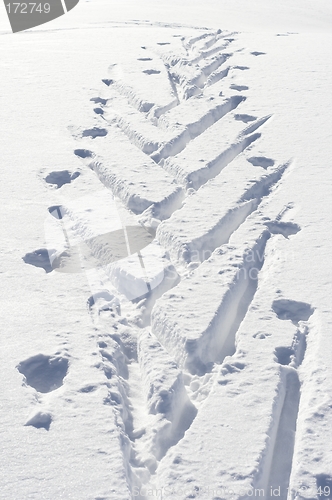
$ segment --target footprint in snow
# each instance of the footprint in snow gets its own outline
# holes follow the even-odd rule
[[[280,234],[286,238],[287,240],[289,236],[297,234],[301,229],[301,227],[297,224],[289,222],[271,221],[270,221],[265,223],[265,224],[268,228],[271,234]]]
[[[152,70],[143,70],[143,73],[150,75],[156,74],[160,74],[160,71],[151,69]]]
[[[244,121],[242,122],[247,123],[251,121],[254,121],[258,118],[256,117],[251,115],[243,114],[237,114],[235,115],[234,116],[235,120],[240,121]]]
[[[61,171],[54,171],[49,173],[44,179],[47,183],[51,184],[56,185],[58,189],[62,187],[64,184],[68,184],[70,183],[80,175],[80,173],[76,171],[76,172],[71,173],[71,172],[67,170],[63,170]]]
[[[275,161],[273,159],[262,156],[260,157],[256,156],[258,157],[252,157],[247,159],[247,161],[251,163],[254,166],[258,166],[263,168],[266,169],[269,167],[273,166],[275,163]]]
[[[109,86],[113,84],[115,82],[111,79],[102,79],[102,82],[107,86]]]
[[[67,358],[59,356],[47,356],[49,355],[38,354],[27,359],[19,363],[17,366],[18,371],[25,376],[26,384],[34,388],[38,392],[43,393],[47,393],[55,390],[62,386],[64,377],[67,375],[69,364],[69,362]]]
[[[275,351],[275,355],[278,363],[285,366],[290,364],[292,360],[295,355],[295,350],[291,347],[279,346],[281,347],[276,347]]]
[[[76,149],[75,151],[74,149],[74,154],[79,157],[83,159],[87,158],[91,158],[93,155],[94,154],[90,151],[86,149]]]
[[[105,99],[98,97],[94,97],[96,98],[91,98],[90,101],[96,103],[96,104],[100,104],[104,106],[107,104],[107,99]]]
[[[233,373],[238,372],[244,369],[246,365],[243,363],[236,361],[229,363],[225,363],[222,365],[221,372],[224,376],[225,375],[229,373]]]
[[[101,315],[104,312],[110,312],[117,315],[121,315],[121,310],[120,303],[118,298],[111,294],[106,290],[96,293],[88,298],[87,302],[87,306],[90,312],[96,312],[97,315]]]
[[[41,248],[29,253],[28,253],[22,258],[24,262],[30,265],[32,265],[36,267],[40,267],[42,268],[48,273],[52,272],[53,270],[50,259],[50,255],[56,251],[54,250],[50,250],[50,251],[45,248]]]
[[[261,339],[265,339],[271,336],[271,334],[269,333],[264,332],[260,331],[256,333],[253,336],[253,338]]]
[[[108,134],[107,130],[103,128],[94,127],[91,129],[87,129],[83,131],[82,136],[83,137],[90,137],[93,139],[95,139],[97,137],[103,137],[107,135]]]
[[[28,426],[32,426],[38,429],[43,428],[47,430],[48,431],[53,420],[52,416],[49,412],[38,411],[38,412],[28,419],[28,421],[23,425]]]
[[[244,91],[249,89],[249,87],[244,85],[240,85],[232,84],[231,83],[230,88],[238,91]]]
[[[272,309],[280,320],[291,320],[294,325],[298,326],[298,321],[307,321],[314,311],[314,308],[310,304],[303,302],[296,301],[287,299],[278,299],[273,301],[272,305]]]

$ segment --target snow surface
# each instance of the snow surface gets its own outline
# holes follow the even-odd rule
[[[332,498],[332,411],[331,296],[332,289],[331,244],[331,46],[332,8],[330,0],[253,1],[199,0],[176,2],[82,0],[76,8],[51,23],[14,35],[10,31],[4,8],[0,5],[1,67],[1,268],[1,413],[0,498],[17,500],[34,499],[116,500],[179,499],[227,500],[256,498],[298,500]]]

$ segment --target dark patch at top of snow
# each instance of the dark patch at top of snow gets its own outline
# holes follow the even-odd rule
[[[79,2],[79,0],[65,0],[65,4],[67,11],[68,12],[74,8]]]
[[[322,498],[330,500],[332,499],[332,476],[331,476],[324,474],[318,474],[316,477],[317,490],[317,494],[318,498]]]

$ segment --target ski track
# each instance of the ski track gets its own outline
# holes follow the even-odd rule
[[[227,98],[219,92],[218,82],[249,67],[232,65],[231,46],[237,35],[218,30],[181,40],[176,53],[169,42],[160,42],[153,47],[142,47],[136,61],[140,71],[148,80],[147,85],[161,86],[150,99],[114,65],[110,67],[101,96],[91,97],[95,117],[86,128],[70,128],[76,142],[75,155],[96,174],[102,185],[111,191],[137,225],[142,224],[161,244],[163,276],[157,286],[153,286],[154,275],[139,276],[128,259],[124,259],[108,270],[109,286],[88,298],[87,306],[98,335],[99,358],[107,381],[108,397],[103,403],[112,406],[121,438],[124,466],[129,489],[150,483],[169,449],[181,441],[199,413],[201,404],[208,396],[215,366],[222,365],[227,373],[244,369],[245,365],[226,357],[235,355],[237,349],[236,334],[254,299],[259,274],[264,265],[266,243],[276,235],[293,236],[301,229],[298,225],[281,221],[282,214],[272,219],[263,215],[272,191],[279,188],[290,161],[270,158],[255,152],[257,142],[264,141],[264,127],[269,125],[269,116],[261,117],[253,116],[245,96],[248,86],[232,84]],[[313,311],[310,305],[283,300],[274,302],[272,307],[279,320],[291,320],[298,328],[292,346],[276,347],[275,355],[280,367],[281,396],[275,411],[275,421],[261,466],[262,472],[256,486],[264,487],[281,485],[287,488],[291,472],[300,390],[297,370],[305,355],[307,329],[297,322],[308,320]],[[25,376],[27,384],[42,392],[49,392],[60,386],[69,366],[66,358],[39,355],[21,362],[17,369]],[[54,206],[48,209],[54,218],[71,225],[74,233],[85,241],[88,257],[101,261],[106,268],[110,262],[106,239],[92,233],[85,216],[68,207]],[[51,250],[39,249],[25,255],[24,262],[52,272],[55,268]],[[44,180],[58,189],[81,174],[65,170],[49,173]],[[135,300],[128,296],[128,288],[120,286],[123,275],[141,291]],[[41,413],[29,425],[49,429],[52,417]],[[122,310],[123,304],[125,310],[135,312],[129,321]],[[214,294],[204,295],[207,283]],[[254,57],[265,53],[250,52]],[[252,270],[257,274],[248,279]]]
[[[270,441],[267,446],[262,468],[262,476],[257,485],[267,492],[266,499],[274,498],[273,491],[280,487],[280,493],[279,497],[283,500],[287,500],[288,495],[289,481],[292,469],[292,463],[296,432],[296,426],[300,402],[300,380],[297,370],[301,365],[305,355],[306,347],[306,338],[310,333],[308,321],[314,310],[309,304],[282,299],[272,302],[272,309],[280,320],[290,320],[297,328],[291,346],[278,346],[275,350],[276,361],[281,365],[280,390],[281,395],[275,410],[274,426],[270,434]]]

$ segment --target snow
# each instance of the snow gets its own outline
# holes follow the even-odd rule
[[[255,498],[298,500],[332,498],[332,462],[330,436],[332,427],[331,282],[331,124],[331,3],[327,0],[238,1],[220,0],[177,2],[83,0],[65,16],[31,30],[12,35],[4,8],[0,6],[1,66],[1,215],[2,227],[0,279],[2,302],[0,499],[184,499],[225,500]]]

